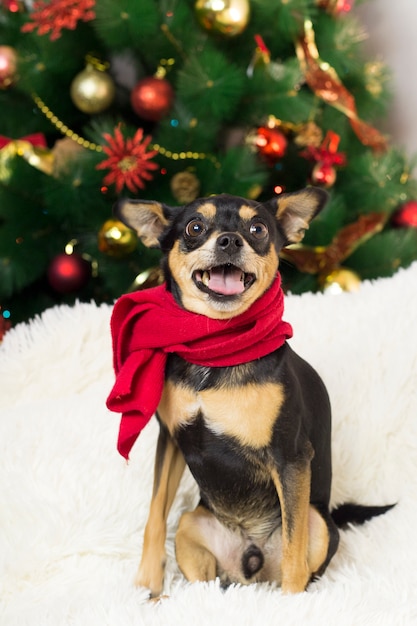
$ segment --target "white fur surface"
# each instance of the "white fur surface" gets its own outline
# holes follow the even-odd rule
[[[32,323],[19,325],[6,335],[0,350],[0,626],[162,626],[263,625],[396,626],[417,624],[417,263],[408,269],[399,271],[393,278],[363,283],[358,294],[288,296],[285,317],[295,327],[291,345],[317,368],[327,384],[333,407],[334,505],[349,500],[367,504],[398,503],[394,510],[360,527],[342,531],[340,548],[323,577],[303,594],[284,597],[279,589],[266,585],[220,589],[218,583],[188,585],[176,567],[172,542],[180,512],[195,505],[197,493],[190,475],[186,473],[170,515],[167,545],[168,558],[165,591],[169,597],[156,605],[146,601],[146,593],[132,585],[139,558],[150,497],[157,426],[154,419],[142,433],[127,465],[115,450],[119,418],[105,409],[105,400],[113,381],[109,327],[110,307],[87,304],[50,309]]]

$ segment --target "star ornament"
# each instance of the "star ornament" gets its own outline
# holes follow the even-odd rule
[[[119,127],[116,127],[114,131],[114,137],[107,133],[102,134],[104,138],[107,142],[109,146],[103,146],[103,151],[110,157],[96,166],[97,169],[110,169],[109,173],[104,177],[103,181],[104,185],[115,184],[117,193],[121,192],[125,185],[134,194],[140,189],[145,189],[145,182],[153,179],[151,171],[159,169],[159,165],[151,160],[158,152],[155,150],[147,150],[149,144],[151,140],[150,136],[143,138],[143,129],[139,128],[133,137],[125,139]]]

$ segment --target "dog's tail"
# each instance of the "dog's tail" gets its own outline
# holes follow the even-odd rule
[[[379,506],[370,506],[347,503],[339,506],[331,512],[331,516],[337,527],[344,528],[350,523],[355,524],[362,524],[374,517],[384,514],[395,506],[394,504]]]

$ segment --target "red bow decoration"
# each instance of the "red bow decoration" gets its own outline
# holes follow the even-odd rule
[[[41,133],[36,133],[17,139],[13,139],[0,135],[0,149],[4,148],[5,146],[14,141],[25,141],[36,147],[40,147],[45,148],[47,147],[45,136]]]
[[[308,146],[300,155],[308,160],[320,162],[326,165],[337,166],[342,166],[346,165],[346,158],[345,153],[337,151],[341,137],[332,131],[328,131],[320,147]]]

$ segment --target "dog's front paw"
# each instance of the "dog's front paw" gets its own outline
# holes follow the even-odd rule
[[[150,591],[151,597],[159,597],[162,592],[166,558],[164,554],[162,558],[143,559],[138,570],[135,580],[135,586],[140,587],[144,587]]]
[[[308,570],[304,568],[300,571],[295,572],[291,572],[290,575],[283,573],[281,585],[282,592],[285,594],[294,594],[304,592],[308,584],[309,580],[309,575]]]

